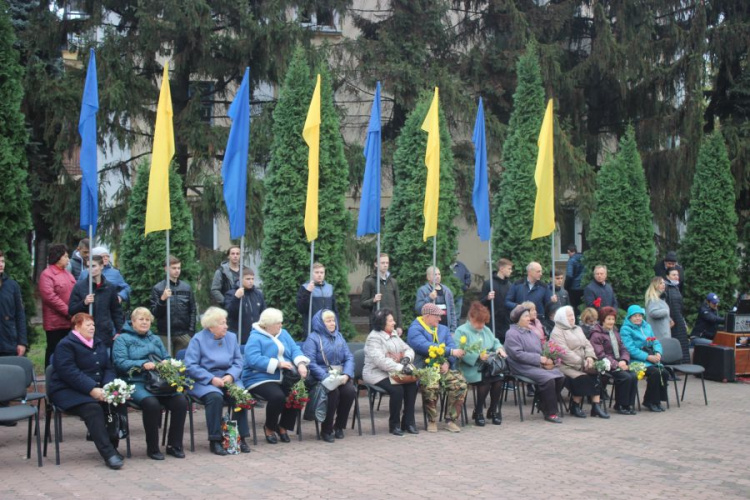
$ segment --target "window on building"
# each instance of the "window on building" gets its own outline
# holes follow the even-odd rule
[[[335,9],[323,7],[318,7],[309,9],[302,9],[298,11],[298,20],[302,26],[308,27],[310,29],[316,31],[332,33],[340,33],[341,31],[339,14]]]
[[[576,214],[574,208],[564,208],[561,215],[563,219],[559,221],[559,243],[560,241],[559,255],[566,255],[567,247],[572,244],[576,244]]]
[[[200,81],[198,82],[191,82],[189,85],[188,96],[191,100],[195,95],[200,101],[200,117],[202,122],[208,124],[212,124],[213,114],[213,102],[214,84],[211,82]]]

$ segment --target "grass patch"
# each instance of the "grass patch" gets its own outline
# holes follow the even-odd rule
[[[27,356],[33,363],[35,372],[38,376],[43,376],[44,372],[44,364],[46,348],[46,333],[40,325],[32,327],[35,331],[35,340],[28,351]]]

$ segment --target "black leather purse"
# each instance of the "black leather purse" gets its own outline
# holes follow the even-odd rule
[[[496,353],[492,353],[486,360],[482,362],[480,369],[483,381],[495,381],[502,380],[505,376],[509,374],[509,367],[507,361],[507,359],[502,357]]]
[[[167,380],[165,380],[155,369],[145,371],[145,389],[156,396],[163,396],[175,393],[176,387],[171,386]],[[148,357],[149,361],[157,364],[162,361],[159,357],[151,353]]]

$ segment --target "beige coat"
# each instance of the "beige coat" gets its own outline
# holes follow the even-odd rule
[[[400,353],[414,360],[414,351],[400,338],[395,334],[390,336],[383,331],[378,331],[372,330],[368,336],[365,345],[365,359],[363,371],[363,380],[369,384],[376,384],[389,376],[390,373],[402,371],[403,365],[387,356],[387,353],[397,354]]]
[[[595,362],[596,356],[593,347],[589,341],[585,336],[581,328],[576,326],[571,329],[564,329],[557,325],[552,330],[550,341],[555,343],[567,351],[561,358],[561,365],[557,367],[566,377],[575,378],[585,375],[584,368],[586,358],[592,358]]]

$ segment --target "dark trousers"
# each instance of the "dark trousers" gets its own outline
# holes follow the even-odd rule
[[[537,385],[540,411],[546,416],[557,414],[558,410],[558,398],[564,385],[565,379],[564,377],[558,377]]]
[[[570,304],[573,308],[576,313],[577,317],[579,312],[578,308],[582,301],[583,293],[582,289],[578,290],[568,289],[569,294]]]
[[[403,428],[409,425],[416,426],[415,417],[415,403],[418,391],[417,383],[401,384],[392,384],[387,377],[376,384],[378,386],[386,390],[389,396],[389,430],[399,427]],[[401,416],[402,408],[403,406],[403,416]]]
[[[646,369],[647,388],[644,397],[644,404],[660,404],[661,401],[667,401],[668,373],[666,369],[662,367],[661,369],[655,366],[651,366]]]
[[[328,405],[326,418],[323,422],[321,428],[322,432],[329,434],[333,432],[334,428],[339,429],[345,429],[350,411],[356,395],[356,391],[351,381],[336,388],[328,393]]]
[[[70,331],[70,329],[61,329],[59,330],[46,331],[46,339],[47,343],[45,353],[45,369],[50,363],[50,359],[55,350],[55,349],[58,344]]]
[[[222,414],[224,405],[232,402],[230,397],[215,392],[210,392],[204,396],[201,400],[205,407],[205,412],[209,441],[221,441],[223,437],[221,428],[222,422]],[[231,419],[237,421],[238,429],[239,433],[242,438],[248,437],[250,433],[247,418],[247,410],[243,408],[239,413],[234,411],[235,406],[231,403]]]
[[[83,419],[90,436],[102,458],[107,459],[116,454],[116,445],[111,442],[106,428],[105,419],[105,412],[106,404],[96,402],[92,402],[75,406],[65,411]],[[126,411],[124,404],[114,408],[119,412]]]
[[[636,373],[628,370],[620,370],[612,373],[611,374],[614,380],[616,405],[625,406],[625,407],[634,406],[637,390],[637,383],[638,381]]]
[[[175,448],[182,448],[183,433],[187,407],[187,400],[183,394],[177,394],[170,396],[150,396],[143,399],[140,403],[146,439],[148,453],[154,453],[159,451],[159,426],[161,418],[161,410],[162,404],[170,413],[170,422],[167,442],[168,446]]]
[[[268,382],[255,387],[251,390],[252,394],[256,395],[267,402],[266,407],[266,418],[265,427],[274,431],[279,432],[279,426],[287,430],[293,431],[296,421],[298,410],[291,408],[286,408],[285,405],[287,395],[278,383]]]
[[[477,416],[482,414],[484,410],[484,405],[487,395],[490,394],[490,403],[489,410],[493,415],[496,411],[499,417],[500,415],[500,410],[498,407],[498,402],[505,382],[503,379],[493,382],[480,382],[476,384],[476,402],[475,411]]]

